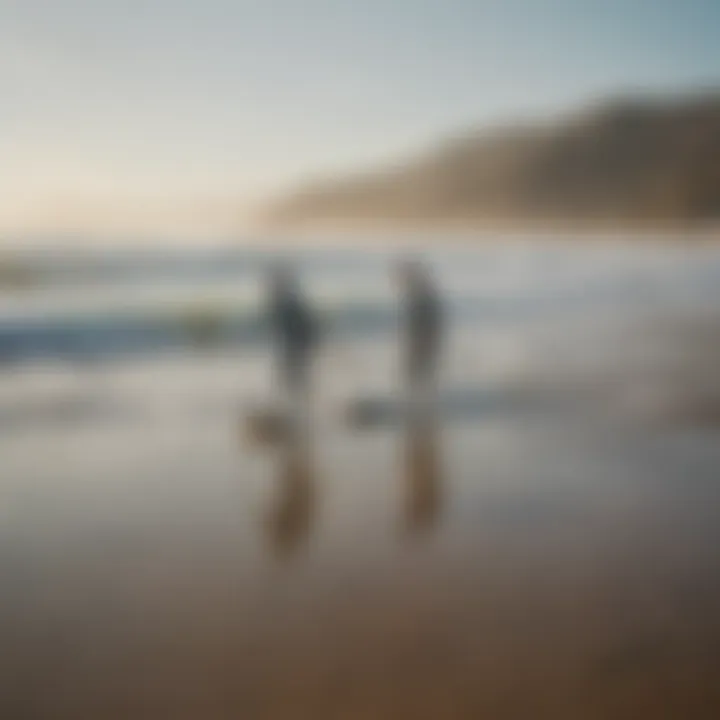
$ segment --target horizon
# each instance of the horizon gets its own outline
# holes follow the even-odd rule
[[[165,0],[93,3],[71,0],[60,7],[36,0],[0,0],[0,86],[10,109],[3,120],[0,225],[1,234],[151,234],[220,236],[245,230],[258,204],[315,179],[389,163],[446,138],[462,127],[481,128],[519,120],[561,115],[604,99],[645,94],[663,96],[710,90],[720,82],[720,52],[713,34],[720,21],[720,4],[696,0],[679,7],[663,0],[652,5],[614,0],[583,9],[566,0],[520,1],[512,7],[494,2],[428,0],[420,5],[401,0],[389,8],[374,0],[360,8],[347,3],[312,0],[297,4],[282,0],[271,8],[250,0],[234,5],[218,0],[203,4]]]

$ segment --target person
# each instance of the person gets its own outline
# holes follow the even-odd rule
[[[436,376],[442,340],[442,309],[439,295],[425,266],[417,260],[402,260],[398,266],[398,274],[404,293],[404,336],[403,341],[404,363],[404,373],[407,389],[416,409],[429,410],[434,399],[436,388]]]
[[[306,401],[312,355],[318,339],[317,324],[309,306],[302,295],[293,268],[287,263],[279,262],[271,269],[270,282],[270,323],[276,343],[279,382],[284,391],[286,400],[295,413],[301,412]]]

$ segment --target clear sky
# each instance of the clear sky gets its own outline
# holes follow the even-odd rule
[[[0,229],[171,226],[174,222],[237,221],[256,200],[293,186],[302,179],[401,157],[458,129],[520,116],[555,113],[596,98],[634,90],[673,91],[720,84],[720,0],[0,0]]]

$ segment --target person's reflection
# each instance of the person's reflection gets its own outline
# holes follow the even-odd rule
[[[307,444],[296,438],[288,438],[280,449],[276,479],[276,496],[265,521],[265,530],[267,543],[273,554],[282,559],[290,557],[303,547],[309,537],[314,518],[315,502],[315,488],[310,455]]]
[[[411,535],[415,536],[429,532],[434,528],[442,512],[443,500],[443,493],[438,433],[435,424],[426,418],[426,422],[410,422],[405,440],[404,475],[405,492],[403,521],[405,530]]]

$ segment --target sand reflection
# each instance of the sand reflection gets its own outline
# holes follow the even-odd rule
[[[311,453],[308,444],[296,438],[288,438],[279,449],[277,461],[275,496],[265,519],[264,528],[267,544],[274,555],[280,559],[286,559],[295,555],[306,545],[311,533],[315,515],[316,501],[316,492]]]
[[[403,468],[404,500],[402,521],[404,530],[411,536],[425,535],[436,527],[442,513],[444,495],[441,464],[439,434],[436,423],[430,418],[422,418],[408,424],[404,441],[404,464]]]

